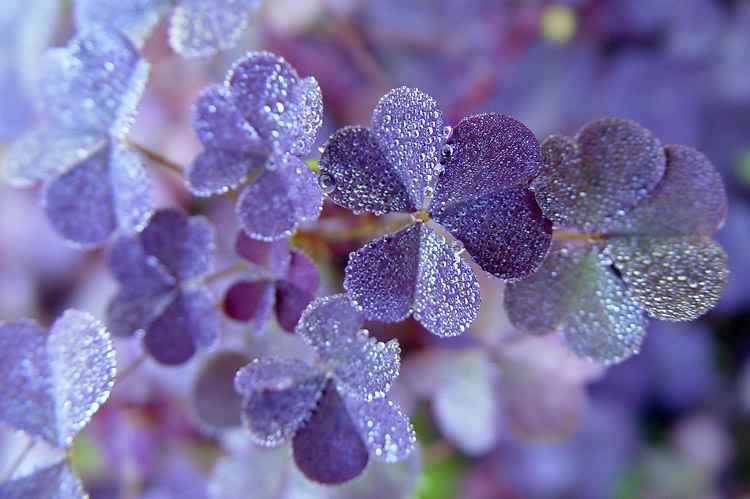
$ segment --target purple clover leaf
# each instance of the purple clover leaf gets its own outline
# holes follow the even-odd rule
[[[285,438],[291,438],[295,462],[300,470],[310,479],[327,484],[343,483],[359,475],[367,464],[370,453],[387,462],[400,461],[410,453],[415,443],[414,432],[406,417],[395,404],[386,398],[386,393],[398,373],[400,362],[400,350],[395,339],[384,345],[369,338],[366,331],[360,329],[363,317],[343,294],[315,299],[303,313],[296,330],[317,353],[319,364],[311,365],[298,360],[273,357],[257,359],[239,371],[235,379],[235,389],[244,396],[242,417],[246,428],[258,443],[268,447],[279,445]]]
[[[479,115],[461,121],[454,131],[443,127],[442,114],[433,98],[416,89],[402,87],[392,90],[381,98],[373,113],[371,130],[361,127],[344,127],[330,137],[319,163],[319,182],[332,201],[357,213],[418,212],[420,221],[430,216],[460,241],[454,244],[457,249],[466,248],[471,257],[485,270],[499,277],[518,278],[533,271],[547,253],[551,239],[551,224],[543,215],[528,185],[538,171],[540,158],[539,145],[532,133],[519,122],[502,115]],[[368,318],[389,322],[402,320],[411,314],[430,331],[440,336],[454,336],[464,331],[475,319],[480,301],[476,280],[469,266],[454,254],[444,240],[424,224],[417,223],[394,234],[374,241],[350,256],[344,286],[352,300]]]
[[[75,13],[78,26],[82,29],[88,29],[94,26],[103,26],[118,29],[128,36],[138,47],[142,45],[162,16],[174,6],[169,22],[169,43],[175,52],[184,57],[194,59],[207,58],[221,51],[234,48],[239,40],[248,32],[254,14],[260,2],[256,0],[129,0],[122,1],[107,0],[75,0]]]
[[[176,210],[161,210],[154,214],[148,226],[136,236],[120,236],[111,247],[108,257],[110,269],[121,284],[120,290],[109,303],[107,322],[113,333],[119,336],[129,336],[140,330],[145,332],[143,342],[146,349],[158,362],[170,365],[179,364],[188,360],[198,348],[210,346],[217,338],[219,326],[219,314],[215,307],[212,294],[202,281],[211,269],[215,246],[214,228],[208,220],[201,216],[188,217]]]
[[[250,238],[241,230],[237,237],[236,250],[239,255],[254,264],[251,270],[253,275],[235,282],[227,291],[224,302],[225,310],[228,316],[238,321],[251,321],[256,331],[262,332],[274,308],[280,327],[289,332],[293,332],[302,312],[312,300],[320,284],[320,276],[312,260],[299,250],[290,248],[286,240],[267,242]]]
[[[712,308],[726,285],[728,275],[726,254],[710,236],[718,230],[726,214],[726,196],[721,179],[711,164],[702,154],[683,146],[662,146],[648,131],[631,121],[605,118],[586,125],[573,140],[552,136],[541,145],[545,160],[535,184],[537,198],[546,214],[555,224],[583,232],[584,245],[555,252],[544,263],[537,273],[507,286],[505,302],[511,320],[523,330],[536,335],[557,329],[577,354],[604,362],[618,362],[637,352],[645,332],[645,314],[666,320],[691,320]]]
[[[48,498],[82,499],[88,497],[83,488],[79,478],[66,461],[61,461],[38,468],[28,475],[9,480],[0,484],[0,497],[7,499]]]
[[[7,181],[13,186],[26,187],[38,181],[45,182],[42,201],[53,228],[69,242],[86,247],[95,246],[105,241],[117,230],[137,231],[144,225],[153,211],[150,184],[137,155],[125,146],[124,140],[134,119],[136,108],[148,76],[149,64],[141,58],[133,45],[119,33],[95,28],[73,38],[67,47],[51,49],[46,54],[42,71],[41,94],[45,123],[21,136],[11,147],[6,158],[4,174]]]
[[[186,172],[186,186],[195,195],[208,196],[234,190],[247,183],[237,199],[236,212],[246,233],[253,238],[270,241],[290,236],[301,221],[316,219],[322,206],[322,193],[313,172],[300,158],[312,149],[322,122],[322,97],[317,81],[312,77],[300,78],[294,68],[282,58],[268,52],[252,52],[235,62],[223,84],[211,86],[203,91],[194,107],[193,126],[205,149],[195,158]]]
[[[203,424],[212,428],[221,429],[229,428],[241,425],[240,415],[242,399],[234,389],[233,384],[234,376],[239,369],[247,364],[249,360],[246,356],[235,352],[225,351],[212,356],[204,364],[193,385],[191,396],[191,407],[197,419]]]
[[[5,390],[0,407],[0,423],[44,439],[57,447],[66,448],[70,446],[73,436],[86,425],[92,416],[107,399],[114,383],[116,369],[114,348],[109,333],[100,322],[88,313],[71,309],[64,312],[52,325],[48,333],[41,329],[37,323],[28,320],[0,323],[0,346],[4,352],[0,360],[0,381]]]

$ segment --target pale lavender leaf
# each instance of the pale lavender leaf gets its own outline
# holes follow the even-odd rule
[[[170,19],[169,32],[169,43],[176,52],[184,57],[197,59],[210,57],[220,51],[227,50],[235,47],[239,39],[243,37],[249,28],[251,20],[258,5],[258,0],[216,0],[209,2],[202,0],[179,0]]]
[[[154,211],[151,184],[139,157],[134,151],[120,146],[112,146],[110,158],[111,163],[110,182],[114,197],[113,207],[119,227],[129,232],[139,232],[145,227]]]
[[[353,303],[369,318],[385,322],[398,322],[409,316],[413,311],[421,261],[420,254],[420,245],[422,230],[420,225],[414,224],[396,233],[374,240],[350,255],[345,272],[344,287]]]
[[[247,357],[233,352],[223,352],[212,357],[207,361],[198,375],[192,389],[192,407],[200,421],[215,428],[228,428],[241,425],[242,397],[235,391],[233,383],[237,371],[248,363]]]
[[[244,229],[250,237],[270,241],[288,237],[295,231],[299,221],[312,219],[317,217],[322,207],[322,193],[311,169],[303,162],[294,156],[284,155],[270,170],[267,165],[266,169],[255,182],[244,190],[237,201],[235,208]]]
[[[537,272],[517,282],[509,284],[506,290],[506,304],[510,319],[523,330],[529,320],[522,315],[525,306],[528,311],[528,299],[536,304],[535,313],[539,314],[539,305],[550,300],[552,304],[546,306],[545,317],[530,320],[531,327],[553,326],[560,332],[570,348],[579,356],[606,363],[618,363],[638,352],[645,333],[645,320],[642,307],[633,294],[609,267],[606,261],[595,248],[580,247],[570,250],[563,250],[552,255],[549,264],[545,263]]]
[[[27,475],[0,483],[0,497],[7,499],[47,498],[52,499],[82,499],[89,496],[84,492],[79,478],[71,468],[67,461],[61,461],[57,463],[39,468]]]
[[[333,383],[329,381],[324,389],[321,397],[309,420],[295,435],[292,442],[294,460],[298,468],[306,477],[316,482],[333,485],[348,481],[362,473],[367,464],[369,456],[358,427],[344,404]]]
[[[396,172],[404,184],[412,205],[420,209],[425,196],[425,189],[429,183],[440,158],[440,147],[443,141],[443,125],[442,114],[434,99],[427,94],[414,88],[400,87],[391,90],[380,99],[373,112],[371,125],[374,137],[387,162]]]
[[[520,278],[532,272],[542,261],[548,252],[552,237],[552,224],[542,213],[532,192],[523,186],[506,189],[496,194],[492,194],[462,203],[449,205],[433,215],[434,220],[439,223],[452,235],[461,241],[469,255],[484,270],[500,278],[509,279]]]
[[[265,164],[266,158],[252,155],[242,152],[219,149],[208,149],[198,154],[188,166],[185,172],[185,185],[192,194],[203,197],[224,193],[236,189],[245,182],[249,174]]]
[[[400,367],[400,349],[398,341],[394,339],[384,343],[368,337],[366,333],[359,332],[345,354],[327,351],[321,355],[333,372],[339,382],[338,386],[339,390],[345,390],[349,393],[368,400],[384,397],[399,373]]]
[[[156,24],[171,6],[171,0],[77,0],[74,3],[76,24],[80,30],[88,30],[95,26],[109,27],[125,34],[135,45],[140,47],[148,37]]]
[[[52,226],[59,234],[69,241],[85,246],[94,246],[103,242],[111,236],[118,226],[117,216],[114,206],[115,202],[111,179],[110,151],[108,147],[103,147],[90,156],[53,180],[47,187],[43,195],[44,208]]]
[[[4,425],[8,425],[13,428],[20,429],[32,435],[38,435],[53,443],[57,443],[56,408],[52,385],[52,370],[45,343],[47,334],[34,322],[26,320],[4,323],[0,321],[0,350],[5,353],[0,357],[0,382],[3,387],[3,396],[0,405],[0,419]]]
[[[415,496],[417,485],[422,476],[422,454],[418,445],[406,459],[396,463],[389,463],[378,460],[370,461],[363,474],[351,481],[333,488],[327,487],[331,499],[368,499],[397,498],[405,499]]]
[[[209,149],[223,149],[229,151],[254,153],[260,156],[265,156],[271,152],[265,145],[253,126],[246,121],[244,117],[237,108],[234,95],[226,86],[213,85],[208,87],[201,92],[193,109],[192,121],[193,127],[203,145]]]
[[[713,235],[723,223],[727,210],[727,199],[722,179],[707,158],[699,152],[687,147],[674,145],[665,147],[667,162],[666,170],[661,180],[645,199],[613,224],[607,233],[662,236]]]
[[[205,348],[211,345],[218,337],[219,325],[219,314],[215,306],[212,294],[207,288],[202,286],[182,290],[176,294],[173,300],[156,319],[150,323],[146,329],[143,341],[146,349],[158,362],[169,365],[181,364],[189,359],[195,352],[197,348]]]
[[[153,215],[148,225],[138,236],[145,253],[155,258],[180,282],[201,277],[210,271],[216,246],[216,237],[214,227],[208,219],[202,216],[189,217],[180,211],[174,210],[160,210]]]
[[[328,140],[318,165],[319,171],[319,183],[330,199],[335,203],[356,212],[372,212],[378,214],[393,212],[412,212],[418,209],[398,171],[389,163],[371,131],[361,127],[345,127],[334,133]]]
[[[366,447],[374,454],[376,458],[390,463],[402,460],[410,454],[416,443],[416,436],[413,428],[407,416],[402,412],[397,404],[385,398],[378,398],[367,401],[349,396],[344,398],[347,409],[358,426],[358,429]]]
[[[556,226],[567,226],[589,231],[593,230],[606,231],[614,219],[623,215],[646,197],[662,178],[666,165],[664,149],[659,141],[649,131],[632,121],[612,118],[598,120],[588,124],[581,129],[574,140],[553,136],[544,141],[542,145],[543,162],[538,176],[534,182],[538,201],[544,212]]]
[[[302,424],[308,421],[320,398],[326,378],[323,372],[299,360],[274,357],[269,357],[255,360],[237,372],[234,382],[235,389],[245,396],[242,407],[242,420],[245,427],[256,442],[267,447],[279,445],[284,439],[295,434]]]
[[[281,278],[287,274],[292,260],[292,256],[287,239],[282,239],[269,242],[251,238],[247,236],[244,231],[239,231],[235,243],[235,251],[239,256],[264,268],[270,270],[272,277]]]
[[[516,120],[504,115],[492,113],[471,116],[460,121],[453,131],[448,143],[445,170],[439,177],[430,207],[431,211],[437,212],[456,205],[499,194],[506,189],[526,185],[538,172],[541,159],[539,144],[533,133],[524,125]]]
[[[55,392],[58,446],[67,448],[72,442],[73,436],[86,425],[92,416],[107,399],[114,384],[116,372],[115,351],[110,335],[101,322],[86,312],[70,309],[64,312],[52,325],[47,340],[47,348],[50,360],[52,382]]]
[[[414,318],[430,332],[439,336],[446,337],[458,335],[465,331],[475,319],[481,302],[478,283],[472,270],[467,263],[456,254],[430,229],[423,224],[416,224],[420,234],[419,251],[419,265],[414,297]]]
[[[608,248],[614,257],[615,265],[622,274],[622,278],[649,314],[660,319],[678,321],[694,319],[713,308],[727,285],[729,272],[727,256],[719,244],[707,237],[690,238],[686,237],[655,238],[650,237],[617,237],[609,240]]]
[[[295,332],[314,348],[319,355],[329,355],[334,357],[347,351],[351,344],[355,339],[363,321],[363,316],[353,305],[344,293],[318,298],[309,304],[303,313]]]
[[[251,321],[256,332],[263,330],[269,318],[274,303],[275,289],[274,282],[269,280],[249,281],[242,280],[235,283],[227,290],[224,301],[224,308],[227,315],[233,319],[245,322]]]
[[[27,132],[16,140],[9,148],[5,154],[3,168],[3,179],[14,187],[29,187],[38,181],[45,180],[66,171],[71,167],[87,157],[94,151],[100,147],[100,141],[95,135],[67,130],[49,126],[43,126]]]
[[[306,154],[315,142],[322,120],[322,95],[317,81],[311,77],[300,79],[293,67],[281,57],[266,51],[250,52],[246,57],[235,62],[228,74],[226,82],[229,88],[235,95],[235,102],[246,119],[257,131],[266,143],[275,151],[292,153],[298,155]]]
[[[149,64],[141,58],[132,43],[119,33],[97,28],[80,34],[73,38],[67,47],[50,50],[46,55],[42,75],[41,89],[45,115],[50,122],[65,129],[92,132],[107,132],[117,138],[125,138],[134,119],[135,109],[148,78]]]

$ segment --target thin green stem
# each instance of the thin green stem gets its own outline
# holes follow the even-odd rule
[[[553,231],[553,239],[558,240],[585,240],[583,241],[599,240],[605,238],[603,235],[591,232],[580,232],[563,230]]]
[[[246,262],[239,262],[229,267],[217,272],[204,277],[203,282],[206,283],[226,277],[242,271],[247,269],[248,265]]]
[[[142,145],[129,140],[125,143],[139,152],[148,159],[182,175],[184,171],[183,167],[172,161],[160,154]]]
[[[141,352],[141,354],[118,372],[116,378],[116,382],[120,382],[139,367],[143,362],[146,358],[146,352]]]

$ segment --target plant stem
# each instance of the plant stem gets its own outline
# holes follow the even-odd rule
[[[222,270],[206,276],[203,279],[203,283],[207,283],[236,273],[244,270],[248,267],[247,263],[243,262],[239,262],[235,264]]]
[[[183,167],[172,161],[160,154],[140,144],[127,140],[126,139],[126,144],[133,148],[142,154],[142,155],[150,160],[182,175],[184,170]]]
[[[0,478],[0,484],[8,480],[12,477],[28,454],[34,445],[33,440],[29,438],[27,443],[20,453]]]
[[[146,357],[146,353],[142,352],[140,355],[119,371],[116,377],[116,383],[121,381],[130,374],[144,361]]]
[[[585,232],[584,233],[573,231],[559,230],[561,231],[553,231],[553,239],[560,240],[560,239],[577,240],[582,240],[586,241],[593,240],[599,240],[605,238],[601,234]]]

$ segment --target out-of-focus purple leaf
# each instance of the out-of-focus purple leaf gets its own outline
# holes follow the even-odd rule
[[[199,216],[189,217],[177,210],[160,210],[152,216],[148,225],[138,236],[145,253],[155,258],[180,282],[190,280],[204,275],[209,272],[213,264],[212,260],[215,249],[215,232],[213,226],[205,217]]]
[[[526,185],[537,173],[541,159],[539,144],[532,132],[524,125],[516,120],[507,116],[495,113],[476,115],[461,120],[455,128],[448,142],[450,153],[446,163],[444,173],[439,177],[431,204],[431,211],[436,212],[447,208],[498,194],[507,189]]]
[[[123,33],[137,46],[142,46],[156,24],[171,6],[171,0],[77,0],[74,3],[76,24],[80,30],[86,30],[96,26],[100,26],[118,30]]]
[[[225,311],[230,318],[240,321],[252,321],[255,328],[259,330],[263,329],[270,315],[274,302],[274,294],[275,290],[274,283],[268,280],[252,281],[243,281],[235,282],[228,290],[225,296],[224,305]]]
[[[391,90],[380,99],[373,112],[371,125],[374,137],[385,157],[386,162],[392,166],[404,184],[412,205],[419,209],[425,196],[425,191],[440,157],[440,146],[443,140],[442,132],[443,122],[441,112],[433,98],[415,88],[400,87]]]
[[[267,447],[279,445],[285,438],[295,434],[301,425],[308,421],[319,400],[326,378],[323,372],[299,360],[274,357],[269,357],[255,360],[237,372],[234,382],[235,389],[245,397],[242,406],[242,420],[245,427],[256,442]]]
[[[87,424],[93,414],[108,397],[115,379],[115,362],[113,346],[109,334],[101,323],[90,314],[70,309],[53,323],[48,336],[32,321],[17,321],[0,325],[0,340],[5,354],[0,365],[0,375],[6,391],[0,408],[0,419],[8,425],[42,437],[55,445],[65,448],[71,444],[73,436]]]
[[[645,321],[642,307],[633,294],[606,264],[595,248],[580,247],[573,249],[564,249],[551,255],[536,272],[519,281],[509,284],[505,293],[505,303],[510,319],[518,328],[541,335],[548,326],[560,332],[569,346],[577,355],[606,363],[619,362],[638,352],[644,335]],[[532,316],[528,314],[531,306]]]
[[[372,212],[378,214],[393,212],[412,212],[418,209],[398,171],[390,165],[371,131],[361,127],[345,127],[334,133],[328,140],[319,163],[319,183],[333,202],[356,212]]]
[[[204,0],[179,0],[170,18],[169,33],[169,43],[176,52],[184,57],[195,59],[210,57],[220,51],[227,50],[235,47],[239,39],[244,36],[248,29],[255,11],[259,3],[258,0],[215,0],[208,2]]]
[[[274,277],[280,278],[288,272],[291,263],[292,257],[287,239],[281,239],[276,241],[268,242],[250,238],[243,231],[239,231],[237,237],[235,244],[235,250],[238,255],[247,260],[257,264],[269,270]]]
[[[347,409],[355,421],[364,444],[379,459],[390,463],[404,459],[413,449],[416,442],[416,436],[408,417],[403,414],[397,404],[385,398],[378,398],[368,401],[348,396],[343,399]]]
[[[322,193],[312,170],[296,156],[284,155],[270,170],[267,164],[266,169],[254,183],[247,187],[239,197],[235,208],[244,229],[250,237],[267,241],[272,241],[290,236],[296,228],[300,220],[308,220],[317,217],[322,207]]]
[[[371,242],[352,255],[346,268],[344,286],[353,302],[368,317],[379,321],[390,322],[402,320],[413,312],[417,320],[430,331],[440,336],[454,336],[464,331],[475,319],[480,301],[477,282],[469,266],[462,260],[424,224],[414,224],[394,234]]]
[[[121,228],[132,232],[144,226],[153,210],[149,183],[139,159],[135,153],[120,147],[103,147],[52,181],[45,191],[43,201],[46,213],[56,231],[69,241],[85,246],[97,245],[109,238],[114,231]]]
[[[303,155],[310,151],[322,122],[322,95],[316,80],[311,77],[301,79],[291,65],[281,57],[269,52],[260,51],[251,53],[236,62],[228,73],[226,83],[234,95],[237,107],[248,122],[272,149],[297,155]]]
[[[320,275],[314,263],[306,254],[299,250],[295,249],[291,251],[291,262],[287,273],[285,279],[300,289],[312,293],[316,292],[320,284]]]
[[[186,187],[193,195],[206,197],[215,194],[221,194],[240,186],[251,172],[262,167],[265,162],[265,157],[249,155],[245,153],[221,149],[207,149],[194,158],[186,170]]]
[[[661,180],[645,199],[615,222],[608,232],[614,234],[652,235],[657,237],[702,235],[709,236],[715,233],[723,222],[727,211],[727,198],[721,178],[707,158],[700,153],[688,147],[671,145],[665,148],[667,161],[665,173]]]
[[[486,271],[502,279],[520,278],[532,272],[541,262],[548,252],[552,237],[551,223],[542,213],[532,192],[527,187],[512,187],[499,193],[445,208],[434,214],[433,218],[455,237],[461,241],[472,259]]]
[[[140,330],[145,330],[150,322],[156,318],[156,311],[161,310],[165,307],[165,303],[171,299],[168,288],[146,287],[127,287],[119,291],[110,301],[107,306],[106,319],[107,326],[113,335],[121,337],[128,337]]]
[[[573,227],[586,231],[597,230],[606,232],[615,218],[619,217],[643,200],[662,178],[666,165],[664,149],[659,141],[649,131],[632,121],[612,118],[594,121],[584,126],[573,140],[555,136],[548,138],[542,145],[543,162],[538,176],[534,182],[537,198],[544,213],[557,226]]]
[[[199,374],[193,386],[192,395],[192,406],[198,418],[204,423],[216,428],[227,428],[241,425],[240,415],[242,406],[242,397],[235,391],[233,383],[237,371],[248,363],[247,357],[233,352],[224,352],[216,355],[208,360]]]
[[[293,333],[302,313],[307,306],[314,298],[313,294],[296,286],[289,280],[282,280],[277,282],[276,287],[276,294],[275,309],[279,325],[285,330]]]
[[[110,246],[107,256],[108,268],[118,280],[128,288],[136,288],[148,292],[156,290],[165,292],[176,283],[175,278],[169,274],[168,269],[159,262],[149,258],[136,237],[132,236],[119,236]]]
[[[7,499],[48,498],[82,499],[88,496],[84,491],[78,477],[66,461],[62,461],[42,467],[27,475],[0,483],[0,497]]]
[[[162,313],[147,326],[143,341],[146,349],[158,362],[169,365],[174,365],[182,363],[189,359],[195,352],[197,348],[210,346],[218,336],[219,322],[219,315],[209,290],[202,286],[180,291]]]
[[[325,484],[340,484],[357,476],[364,470],[369,458],[368,450],[360,435],[360,430],[347,409],[333,383],[329,381],[324,389],[323,394],[309,420],[296,434],[292,441],[294,459],[297,466],[304,475],[310,479]]]
[[[719,244],[707,237],[700,237],[694,240],[684,237],[661,238],[647,237],[635,237],[623,238],[617,237],[609,240],[608,249],[614,257],[616,265],[628,287],[650,315],[665,320],[691,320],[713,308],[727,285],[729,271],[727,256]]]
[[[270,152],[255,129],[238,110],[234,95],[226,86],[214,85],[206,88],[200,94],[193,110],[192,122],[199,139],[206,148],[238,152],[254,153],[260,156],[265,156]]]

